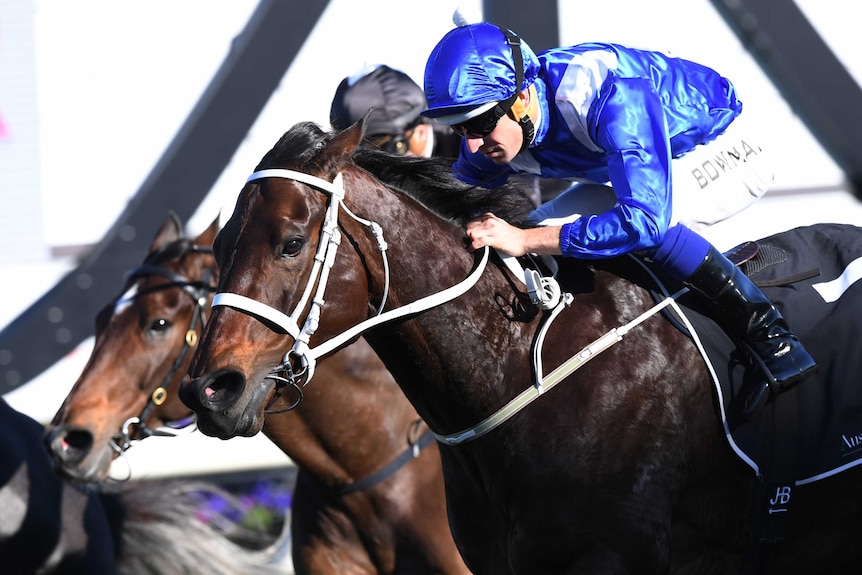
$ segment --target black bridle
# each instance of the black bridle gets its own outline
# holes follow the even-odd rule
[[[163,404],[167,398],[169,389],[175,378],[177,372],[191,349],[196,346],[199,337],[198,324],[202,332],[206,322],[206,309],[209,297],[218,287],[210,283],[213,275],[211,268],[206,269],[202,281],[191,281],[183,276],[161,266],[145,264],[130,271],[127,276],[127,285],[141,278],[159,276],[168,279],[170,283],[160,285],[146,292],[151,293],[157,290],[179,288],[191,298],[194,303],[194,307],[184,340],[183,346],[161,385],[152,392],[145,406],[140,414],[127,420],[114,438],[114,446],[120,453],[128,450],[132,444],[132,428],[136,429],[136,438],[141,439],[151,436],[175,436],[176,434],[163,430],[155,430],[147,426],[146,421],[154,409]],[[193,422],[194,416],[167,425],[176,429],[185,427]],[[193,245],[187,253],[213,253],[210,248]]]

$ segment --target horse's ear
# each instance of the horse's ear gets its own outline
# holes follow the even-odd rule
[[[322,170],[332,177],[341,170],[342,166],[347,163],[353,154],[363,141],[367,120],[373,110],[369,109],[363,117],[346,129],[335,135],[318,157],[316,161]]]
[[[363,140],[368,119],[374,109],[369,109],[357,122],[340,133],[330,142],[330,146],[337,142],[339,146],[350,150],[349,155],[351,155]]]
[[[375,108],[369,108],[363,116],[355,123],[361,127],[362,133],[362,137],[364,137],[365,132],[367,124],[369,118],[372,114]]]
[[[196,238],[194,243],[197,245],[209,247],[212,245],[219,228],[219,223],[220,215],[217,215],[211,224]]]
[[[181,239],[183,231],[182,223],[177,215],[173,211],[169,211],[167,217],[160,227],[151,245],[150,250],[152,252],[169,243]]]

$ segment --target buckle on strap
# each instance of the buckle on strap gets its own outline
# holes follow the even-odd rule
[[[544,310],[553,309],[561,302],[562,290],[555,277],[544,277],[538,270],[530,268],[524,268],[516,257],[497,251],[498,255],[509,270],[526,286],[532,303]],[[556,273],[556,263],[551,256],[538,256],[544,258],[545,263]]]
[[[557,306],[560,301],[562,293],[559,284],[555,278],[551,277],[544,277],[536,270],[528,268],[524,270],[525,274],[524,278],[532,303],[540,307],[545,310],[552,309]]]

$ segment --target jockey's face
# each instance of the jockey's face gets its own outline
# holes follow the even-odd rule
[[[484,136],[467,133],[463,135],[466,141],[468,149],[472,153],[479,152],[498,165],[507,164],[519,153],[523,143],[523,133],[520,124],[513,119],[509,113],[500,118],[492,131]]]

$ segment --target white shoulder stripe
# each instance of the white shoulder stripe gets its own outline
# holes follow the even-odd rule
[[[568,65],[555,96],[555,102],[573,133],[580,142],[593,151],[601,152],[602,148],[591,140],[587,127],[587,115],[590,107],[597,97],[599,88],[607,77],[608,71],[616,68],[619,61],[613,52],[602,50],[595,50],[574,56]]]

